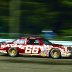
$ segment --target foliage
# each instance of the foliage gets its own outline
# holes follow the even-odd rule
[[[51,29],[58,34],[59,34],[59,35],[64,33],[64,35],[69,35],[71,34],[72,36],[72,32],[71,31],[68,30],[70,29],[72,28],[72,0],[21,0],[21,4],[20,9],[18,7],[15,14],[19,14],[18,12],[20,12],[20,23],[19,22],[20,26],[20,32],[23,33],[35,33],[33,34],[39,33],[42,31],[40,30],[47,29]],[[0,0],[0,25],[2,22],[3,27],[4,27],[1,31],[5,28],[6,25],[6,30],[3,31],[8,32],[9,23],[10,19],[9,19],[10,17],[9,12],[10,8],[9,4],[10,6],[10,1],[13,1],[11,0]],[[67,29],[68,31],[64,32],[66,31],[63,31]],[[15,0],[16,3],[18,0]],[[14,23],[13,25],[16,27]]]

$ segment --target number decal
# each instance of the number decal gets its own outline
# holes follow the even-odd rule
[[[39,48],[37,47],[32,47],[34,48],[30,47],[26,47],[25,52],[26,53],[33,53],[37,54],[39,50]]]
[[[26,53],[31,53],[32,49],[30,47],[26,47],[25,52]]]
[[[40,48],[35,47],[32,49],[32,53],[38,53],[39,49]]]

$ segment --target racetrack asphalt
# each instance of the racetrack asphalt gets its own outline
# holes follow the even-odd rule
[[[72,72],[72,58],[68,58],[56,59],[47,58],[37,57],[32,57],[24,56],[14,57],[4,56],[0,56],[0,72]]]

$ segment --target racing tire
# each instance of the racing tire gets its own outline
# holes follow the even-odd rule
[[[16,48],[9,48],[8,53],[8,54],[10,57],[14,57],[18,56],[18,52]]]
[[[57,59],[61,57],[61,53],[59,49],[53,49],[50,51],[50,55],[53,59]]]

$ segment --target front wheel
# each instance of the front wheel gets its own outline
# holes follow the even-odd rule
[[[60,50],[56,49],[52,49],[50,52],[50,56],[55,59],[57,59],[61,57],[61,55]]]
[[[8,55],[12,57],[16,57],[18,54],[17,49],[15,48],[9,48],[8,53]]]

